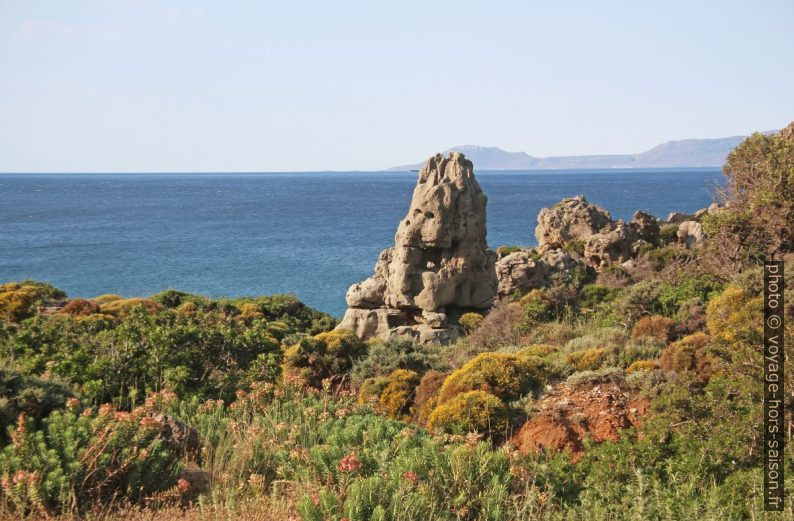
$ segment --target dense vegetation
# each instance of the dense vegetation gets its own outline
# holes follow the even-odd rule
[[[51,285],[29,281],[0,285],[0,414],[6,427],[0,459],[0,508],[8,518],[53,516],[146,518],[171,517],[329,520],[762,519],[762,315],[760,258],[768,254],[792,257],[790,197],[794,150],[773,137],[755,135],[732,153],[727,170],[732,204],[707,222],[712,238],[701,248],[685,248],[663,229],[661,245],[645,250],[631,268],[613,267],[597,273],[583,269],[544,288],[510,298],[485,316],[467,314],[460,320],[468,334],[452,346],[422,346],[403,340],[364,343],[349,331],[332,331],[336,321],[288,296],[215,300],[170,290],[147,298],[126,299],[112,295],[73,300]],[[613,387],[647,408],[639,423],[598,444],[586,417],[567,417],[558,398]],[[554,428],[591,431],[580,450],[525,450],[514,438],[525,422],[546,415]],[[794,388],[790,358],[786,361],[787,441],[792,432]],[[766,201],[783,211],[783,221],[757,209]],[[784,455],[789,469],[794,457],[790,442]],[[794,299],[789,299],[785,316],[794,317]],[[785,288],[794,286],[790,269]],[[794,518],[790,509],[778,518]]]

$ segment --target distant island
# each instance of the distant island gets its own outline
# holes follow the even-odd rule
[[[658,145],[642,153],[625,155],[594,155],[547,157],[535,157],[523,152],[509,152],[496,147],[489,147],[468,145],[449,148],[445,153],[455,151],[462,152],[477,165],[479,170],[530,170],[563,169],[626,168],[702,167],[722,167],[730,150],[737,146],[746,136],[733,136],[714,139],[690,139],[666,142]],[[388,171],[399,171],[418,170],[423,163],[417,163],[392,167]],[[763,134],[769,134],[776,131],[770,131]]]

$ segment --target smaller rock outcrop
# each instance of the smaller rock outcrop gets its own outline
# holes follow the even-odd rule
[[[545,287],[550,284],[555,274],[569,271],[577,262],[571,255],[560,249],[549,250],[541,255],[530,249],[522,249],[504,256],[497,261],[495,267],[498,284],[498,296],[502,298],[517,294],[522,294],[531,290]]]
[[[539,250],[544,251],[557,248],[564,248],[574,241],[585,241],[591,236],[612,223],[610,213],[588,202],[582,194],[577,196],[563,199],[552,207],[542,209],[538,216],[535,232]]]
[[[679,212],[672,212],[667,216],[666,222],[672,224],[679,224],[685,221],[692,220],[694,216],[686,214]]]
[[[597,269],[612,264],[620,264],[636,256],[639,246],[646,243],[640,237],[634,227],[620,220],[612,226],[606,228],[600,232],[590,236],[585,244],[584,253],[585,262]]]
[[[691,221],[684,221],[678,226],[677,237],[679,243],[688,247],[693,247],[704,242],[706,237],[702,225],[698,222],[693,220]]]
[[[535,232],[539,244],[538,251],[547,252],[559,247],[580,253],[585,263],[597,269],[613,264],[621,264],[637,256],[642,247],[648,245],[658,245],[660,241],[660,228],[658,220],[650,214],[640,211],[635,213],[631,222],[627,223],[621,220],[613,221],[609,212],[589,203],[582,195],[565,199],[551,207],[541,210]]]
[[[641,239],[654,246],[658,246],[660,243],[660,226],[658,221],[654,216],[642,211],[638,211],[634,213],[631,225]]]

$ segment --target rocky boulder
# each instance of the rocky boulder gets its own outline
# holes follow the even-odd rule
[[[429,159],[420,171],[408,213],[399,225],[395,237],[395,245],[380,254],[372,277],[350,287],[346,297],[349,307],[339,327],[352,329],[361,338],[388,338],[396,334],[412,336],[422,342],[448,342],[461,332],[453,320],[465,310],[484,310],[491,306],[496,295],[497,283],[494,267],[496,256],[486,244],[486,198],[474,176],[472,163],[460,153],[452,152],[447,158],[439,154]]]
[[[672,224],[679,224],[685,221],[692,220],[694,216],[678,212],[671,212],[668,216],[666,222]]]
[[[654,216],[642,211],[638,211],[634,213],[631,225],[641,239],[655,246],[658,246],[660,242],[660,226],[658,221]]]
[[[584,241],[613,222],[608,212],[588,202],[582,194],[574,197],[564,199],[550,208],[545,208],[538,214],[538,221],[535,231],[535,236],[538,242],[538,247],[542,251],[558,248],[564,248],[576,240]]]
[[[498,284],[498,297],[503,298],[516,294],[523,294],[533,289],[538,289],[550,285],[555,274],[565,272],[574,267],[578,262],[568,253],[560,249],[550,250],[541,255],[529,249],[523,249],[506,255],[497,261],[495,267]]]
[[[688,247],[692,247],[700,244],[704,242],[706,237],[702,225],[698,222],[693,220],[680,223],[677,233],[677,238],[679,243]]]
[[[635,228],[621,220],[620,220],[611,227],[589,237],[585,245],[584,256],[586,263],[596,268],[600,268],[613,264],[620,264],[629,260],[637,255],[639,247],[647,243],[641,239]]]

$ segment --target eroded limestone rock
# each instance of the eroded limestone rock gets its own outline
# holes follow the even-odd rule
[[[588,202],[582,194],[574,197],[564,199],[550,208],[545,208],[538,214],[538,223],[535,230],[535,235],[538,242],[538,247],[542,251],[558,248],[564,248],[576,240],[585,241],[591,236],[612,224],[610,213]]]
[[[394,247],[384,250],[379,256],[373,276],[350,287],[347,294],[348,311],[339,327],[352,329],[362,338],[378,337],[385,338],[398,334],[409,334],[424,342],[446,342],[459,334],[455,325],[448,323],[448,310],[489,308],[495,299],[497,284],[494,266],[496,255],[488,247],[486,241],[486,198],[474,176],[472,163],[460,153],[452,152],[447,158],[439,154],[429,159],[420,172],[408,213],[398,226]]]

